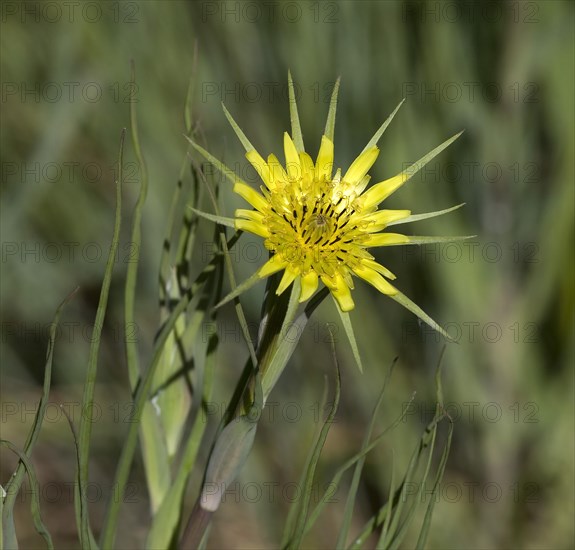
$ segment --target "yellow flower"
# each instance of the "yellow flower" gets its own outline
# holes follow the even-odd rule
[[[396,108],[345,172],[338,168],[334,173],[334,149],[333,136],[339,80],[334,89],[326,126],[315,162],[304,149],[291,77],[289,78],[292,134],[284,133],[284,165],[273,153],[265,160],[256,150],[225,108],[225,113],[247,152],[246,156],[263,182],[259,192],[240,179],[219,161],[191,140],[192,145],[208,160],[217,166],[234,184],[233,190],[254,208],[236,210],[234,220],[203,214],[209,218],[262,237],[271,257],[251,278],[229,295],[222,303],[236,296],[255,281],[283,271],[276,293],[281,294],[298,278],[300,283],[299,302],[305,302],[316,292],[320,281],[328,288],[344,313],[355,307],[351,294],[355,276],[369,283],[382,293],[393,297],[439,330],[436,324],[390,283],[395,277],[387,268],[380,264],[368,250],[376,247],[458,240],[462,238],[416,237],[385,231],[388,226],[436,216],[452,211],[462,205],[440,211],[411,216],[411,210],[396,210],[380,209],[381,203],[404,184],[412,175],[461,135],[453,136],[398,175],[368,187],[370,179],[369,172],[380,154],[376,144],[403,102]]]
[[[285,291],[297,277],[301,283],[300,302],[306,301],[314,294],[320,280],[327,286],[343,311],[350,311],[355,306],[351,294],[354,275],[366,280],[382,293],[390,295],[398,291],[386,280],[396,278],[390,271],[375,261],[368,248],[406,243],[410,240],[402,234],[382,232],[390,222],[407,218],[412,213],[408,210],[378,210],[378,205],[408,178],[403,174],[375,185],[364,193],[370,178],[367,173],[378,157],[379,149],[374,146],[361,153],[344,174],[338,169],[333,176],[334,142],[324,135],[315,163],[307,153],[298,151],[287,131],[284,136],[285,169],[273,154],[265,161],[254,149],[246,155],[264,182],[260,194],[245,183],[237,182],[234,188],[255,210],[236,210],[235,229],[251,232],[262,237],[265,245],[274,255],[257,271],[261,279],[283,269],[283,276],[276,291],[278,295]]]

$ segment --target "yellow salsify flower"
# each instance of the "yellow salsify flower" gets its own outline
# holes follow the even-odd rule
[[[315,162],[304,148],[290,74],[289,79],[292,136],[284,132],[285,166],[273,153],[265,160],[255,149],[224,106],[224,112],[247,152],[246,157],[258,173],[263,183],[259,193],[197,144],[190,140],[193,146],[235,184],[232,189],[254,208],[236,210],[234,220],[197,212],[211,219],[263,237],[266,248],[272,253],[271,257],[254,275],[221,302],[226,302],[235,297],[252,284],[275,273],[284,271],[276,291],[279,296],[297,279],[300,283],[299,302],[308,301],[317,290],[320,281],[328,288],[343,313],[355,308],[351,291],[354,287],[354,276],[366,281],[382,293],[395,298],[436,329],[442,329],[390,283],[395,277],[387,268],[380,264],[368,250],[376,247],[451,241],[469,238],[415,237],[385,231],[389,226],[436,216],[455,210],[459,205],[445,210],[412,216],[410,210],[396,210],[380,209],[381,203],[404,184],[412,175],[461,135],[455,135],[396,176],[368,187],[370,179],[368,173],[380,154],[377,142],[401,106],[403,100],[345,172],[338,168],[334,173],[334,149],[333,136],[339,79],[334,89],[325,131]]]
[[[278,295],[284,292],[296,278],[300,278],[301,288],[299,302],[307,301],[316,291],[320,280],[327,286],[343,311],[350,311],[355,306],[350,291],[354,288],[353,275],[364,279],[382,293],[392,295],[398,292],[387,280],[396,278],[389,270],[377,262],[367,249],[374,247],[407,243],[410,239],[402,234],[382,232],[390,222],[407,218],[412,213],[408,210],[378,210],[378,205],[408,179],[403,174],[377,184],[364,193],[369,180],[367,173],[379,155],[377,146],[370,147],[357,158],[343,175],[339,168],[333,176],[334,148],[333,141],[324,135],[315,164],[307,152],[298,152],[292,139],[286,131],[284,135],[285,169],[272,153],[266,161],[254,149],[246,155],[264,182],[261,194],[244,183],[237,182],[233,190],[244,198],[255,210],[236,210],[235,228],[264,237],[264,246],[274,254],[258,271],[260,279],[283,270],[283,275],[276,291]]]

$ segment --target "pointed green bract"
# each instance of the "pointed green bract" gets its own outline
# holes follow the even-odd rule
[[[338,312],[342,321],[343,326],[349,341],[356,364],[360,372],[363,373],[363,367],[353,328],[351,321],[350,316],[348,312],[343,312],[334,299],[335,305]]]
[[[381,137],[391,122],[402,105],[406,101],[403,99],[380,127],[365,147],[362,152],[362,153],[373,147],[377,145]]]
[[[234,219],[216,215],[201,211],[192,207],[189,208],[196,214],[201,217],[214,222],[221,225],[232,228],[236,228],[235,227]]]
[[[458,209],[465,205],[467,203],[462,203],[447,209],[425,213],[412,215],[408,216],[408,217],[393,221],[387,224],[388,228],[390,226],[397,225],[419,221],[436,217],[449,213]]]
[[[449,146],[463,134],[463,131],[461,131],[444,142],[425,155],[402,172],[409,179],[428,163],[436,156]]]
[[[237,182],[243,182],[237,175],[222,162],[220,161],[203,148],[190,138],[191,137],[186,136],[186,138],[192,146],[195,149],[209,162],[214,165],[219,172],[223,175],[233,184]]]
[[[222,102],[222,105],[225,115],[232,127],[234,131],[244,147],[247,153],[255,149],[254,147],[241,129],[227,109]]]
[[[437,323],[418,306],[406,296],[399,291],[396,294],[388,296],[413,313],[420,319],[445,337],[449,341],[453,342],[453,340],[441,326]]]
[[[333,142],[334,140],[334,134],[335,122],[337,106],[338,94],[340,83],[340,77],[338,77],[335,83],[330,102],[328,114],[325,128],[324,135]]]
[[[407,242],[397,243],[391,243],[387,246],[412,245],[420,245],[440,243],[445,243],[458,242],[475,238],[478,235],[471,235],[469,236],[453,236],[449,237],[433,236],[407,236],[408,240]]]
[[[292,137],[296,148],[299,153],[305,152],[305,150],[299,117],[291,72],[288,70],[289,103],[290,111],[290,118],[292,130]]]
[[[234,299],[257,283],[261,278],[257,271],[239,285],[231,292],[227,295],[219,302],[213,307],[217,309]]]

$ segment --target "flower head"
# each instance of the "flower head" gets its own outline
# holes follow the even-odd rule
[[[343,313],[355,308],[351,293],[354,286],[354,276],[363,279],[384,294],[391,296],[436,328],[440,329],[432,320],[390,283],[395,277],[387,268],[377,262],[369,250],[376,247],[451,241],[469,237],[415,237],[387,231],[389,226],[441,215],[463,206],[458,205],[449,209],[411,216],[411,210],[392,210],[380,208],[383,201],[400,187],[423,166],[458,138],[460,134],[453,136],[405,170],[393,177],[370,186],[369,172],[379,156],[377,143],[403,102],[396,108],[345,172],[338,168],[334,173],[334,148],[333,137],[339,80],[334,89],[325,131],[315,161],[305,150],[290,76],[290,102],[292,134],[284,133],[285,165],[272,153],[264,161],[224,106],[224,112],[247,152],[246,156],[263,182],[258,191],[240,179],[209,153],[193,142],[195,148],[234,182],[234,190],[254,208],[236,210],[234,221],[227,219],[228,225],[261,236],[272,257],[249,279],[249,284],[278,272],[284,271],[275,293],[281,294],[297,279],[300,283],[300,303],[312,297],[321,281],[330,291]],[[236,297],[246,287],[241,285],[223,301]],[[224,218],[207,216],[221,222]]]
[[[369,282],[384,294],[392,295],[398,291],[386,280],[396,278],[389,270],[378,263],[367,249],[373,247],[406,243],[410,240],[402,234],[382,232],[390,222],[407,218],[412,213],[408,210],[379,210],[377,206],[406,180],[404,175],[379,183],[364,193],[370,178],[367,173],[378,157],[379,149],[375,145],[362,152],[344,174],[338,169],[333,176],[334,145],[331,139],[324,135],[315,163],[307,152],[299,152],[287,131],[284,135],[285,169],[272,153],[265,162],[255,150],[248,152],[247,157],[264,182],[260,193],[240,181],[234,185],[234,190],[253,206],[254,210],[241,209],[236,211],[235,228],[263,236],[265,247],[274,254],[258,271],[261,278],[282,270],[283,275],[276,292],[281,295],[297,277],[301,283],[300,301],[305,301],[313,295],[320,280],[328,287],[343,311],[349,311],[355,306],[350,292],[354,287],[353,276],[357,276]]]

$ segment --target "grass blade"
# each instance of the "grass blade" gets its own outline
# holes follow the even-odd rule
[[[339,405],[341,390],[341,377],[334,345],[332,340],[333,357],[336,370],[336,382],[334,398],[331,409],[320,431],[319,436],[314,444],[311,459],[306,469],[304,487],[299,510],[291,539],[287,544],[287,548],[292,549],[300,548],[305,531],[309,507],[312,491],[312,487],[318,462],[324,445]]]
[[[89,354],[88,367],[82,401],[82,410],[90,410],[93,406],[94,392],[97,372],[99,351],[102,330],[106,312],[109,293],[116,253],[119,245],[121,221],[123,172],[123,150],[126,131],[124,128],[121,134],[118,163],[118,175],[116,183],[116,211],[113,236],[101,289]],[[75,491],[76,500],[80,502],[79,510],[80,514],[80,539],[84,548],[91,548],[93,539],[89,525],[88,506],[86,495],[89,474],[88,470],[89,466],[90,444],[92,425],[90,415],[81,415],[78,445],[79,449],[79,485]]]
[[[135,324],[135,299],[142,232],[141,228],[143,208],[147,197],[149,182],[147,166],[140,146],[136,106],[136,102],[131,102],[130,109],[131,134],[133,147],[140,170],[141,178],[140,190],[134,210],[132,223],[131,242],[135,250],[133,260],[128,263],[126,275],[124,304],[125,354],[131,390],[133,395],[141,378],[141,368],[139,362],[137,344],[131,333]],[[156,511],[162,501],[170,483],[170,478],[168,466],[168,456],[158,418],[153,409],[151,404],[147,404],[143,413],[140,435],[144,465],[152,513]],[[132,60],[131,67],[131,83],[135,86],[135,66]]]
[[[403,413],[390,425],[386,428],[364,449],[346,461],[336,472],[333,476],[328,486],[338,486],[342,477],[347,470],[356,464],[358,460],[365,456],[374,448],[382,442],[384,437],[398,425],[403,421],[407,413],[407,409],[405,407]],[[325,491],[318,504],[311,514],[306,526],[306,532],[310,530],[319,516],[321,512],[327,503],[329,496],[329,491]],[[409,402],[410,403],[415,399],[413,394]]]
[[[383,549],[385,541],[388,536],[389,528],[390,523],[392,514],[391,513],[391,506],[385,506],[385,517],[381,533],[380,538],[377,545],[377,550]],[[393,501],[393,497],[395,490],[395,462],[393,450],[392,451],[391,474],[390,487],[389,491],[387,504],[391,504]]]
[[[36,530],[44,539],[48,548],[51,550],[54,548],[50,534],[42,520],[40,512],[40,505],[38,487],[38,483],[34,467],[26,453],[20,451],[10,442],[6,440],[0,440],[0,443],[5,445],[20,458],[20,463],[23,464],[27,472],[32,492],[31,507],[31,511],[34,524]],[[0,539],[0,543],[4,542]]]
[[[54,318],[50,328],[49,340],[44,371],[43,391],[33,423],[24,446],[24,454],[29,458],[33,450],[41,429],[49,397],[55,341],[60,318],[63,309],[67,303],[71,300],[78,290],[77,287],[73,292],[68,295],[60,304],[56,310]],[[14,474],[10,479],[5,488],[7,494],[4,502],[2,522],[7,515],[12,515],[16,497],[22,483],[25,467],[25,463],[20,462]]]
[[[353,512],[360,480],[364,465],[366,456],[364,454],[357,462],[346,501],[342,523],[336,544],[337,549],[345,547]],[[377,415],[380,407],[383,401],[383,397],[390,377],[397,360],[397,356],[391,364],[386,375],[383,386],[378,399],[372,413],[371,419],[365,434],[361,449],[362,452],[367,448],[370,442]]]

